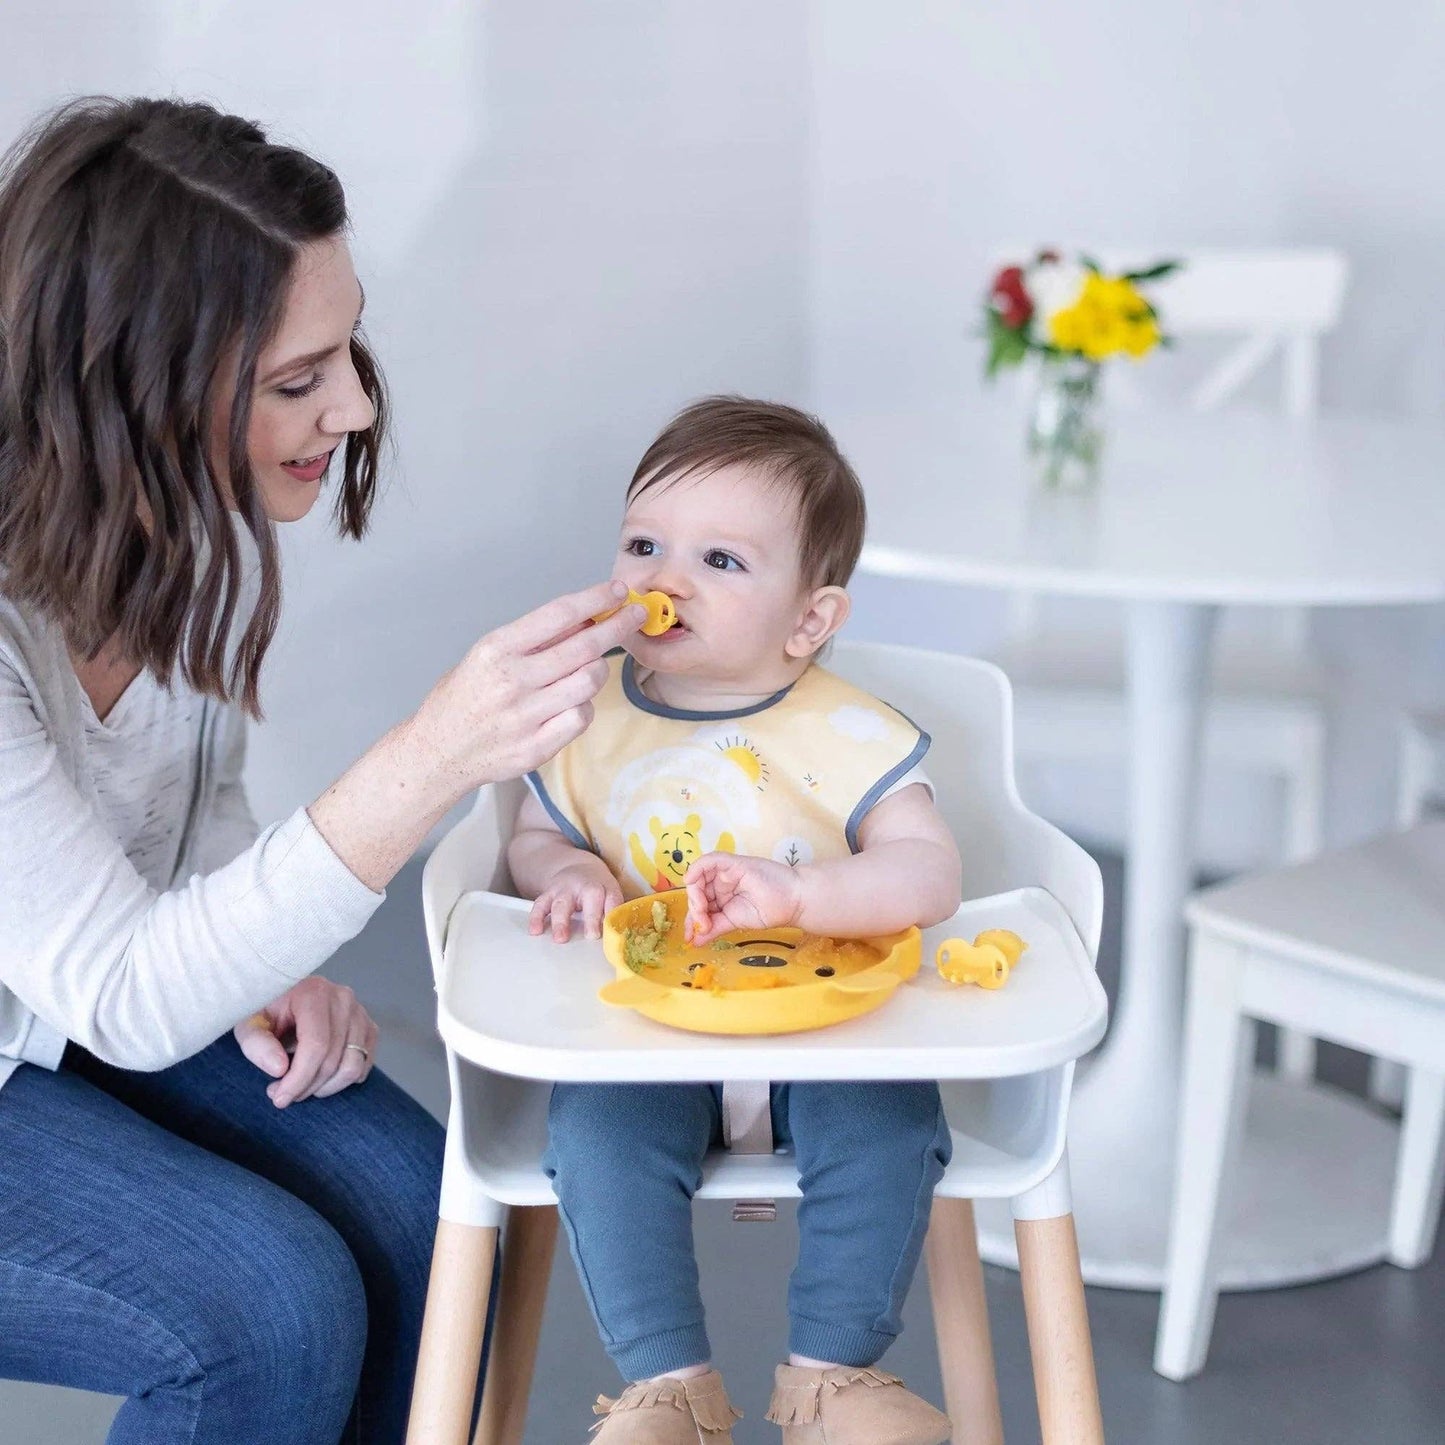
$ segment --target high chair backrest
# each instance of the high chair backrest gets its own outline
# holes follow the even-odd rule
[[[956,839],[963,860],[964,897],[978,897],[1026,886],[1042,886],[1065,907],[1091,957],[1097,956],[1103,906],[1102,885],[1096,863],[1076,842],[1026,808],[1018,793],[1014,775],[1012,692],[1006,676],[991,663],[941,652],[879,643],[839,642],[827,663],[831,670],[900,710],[933,738],[922,765],[935,788],[937,804]]]
[[[512,885],[506,862],[506,851],[526,790],[526,783],[519,779],[481,787],[468,814],[439,841],[424,867],[422,889],[424,923],[434,974],[440,970],[448,921],[459,899],[466,893],[478,891],[512,893]]]
[[[1091,957],[1097,956],[1102,914],[1102,886],[1097,866],[1081,846],[1024,807],[1014,783],[1011,692],[1006,677],[992,664],[944,653],[882,644],[842,642],[828,659],[827,667],[905,713],[933,738],[924,766],[936,790],[938,804],[958,842],[963,861],[965,896],[976,897],[1031,885],[1045,887],[1068,912]],[[447,922],[459,898],[468,890],[511,891],[504,856],[526,786],[514,781],[482,788],[470,813],[435,848],[423,874],[423,908],[433,969],[440,967]]]

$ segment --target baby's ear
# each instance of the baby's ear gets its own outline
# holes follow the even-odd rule
[[[851,609],[851,601],[845,589],[837,586],[826,586],[814,590],[807,598],[797,626],[784,647],[788,655],[797,658],[812,657],[845,624]]]

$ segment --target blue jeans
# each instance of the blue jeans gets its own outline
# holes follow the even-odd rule
[[[552,1090],[546,1170],[553,1179],[575,1263],[605,1347],[622,1374],[633,1381],[711,1359],[693,1247],[691,1205],[707,1149],[721,1143],[721,1087],[707,1084],[558,1084]],[[794,1083],[774,1084],[771,1105],[774,1139],[793,1146],[803,1195],[798,1215],[799,1255],[788,1289],[789,1349],[800,1355],[861,1367],[877,1361],[901,1331],[900,1310],[919,1260],[935,1187],[951,1155],[951,1140],[935,1083]]]
[[[420,1106],[378,1071],[339,1094],[277,1110],[263,1092],[269,1079],[246,1060],[229,1034],[193,1058],[153,1075],[116,1070],[72,1045],[58,1072],[23,1065],[0,1092],[0,1376],[126,1395],[108,1438],[112,1445],[241,1445],[322,1445],[403,1440],[436,1221],[445,1132]]]

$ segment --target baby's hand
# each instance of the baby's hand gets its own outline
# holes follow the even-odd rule
[[[550,926],[555,942],[567,942],[571,936],[573,914],[581,912],[584,937],[600,939],[603,915],[622,902],[621,888],[604,865],[594,861],[589,864],[570,865],[556,873],[534,902],[529,919],[529,933],[534,936],[540,935]]]
[[[702,945],[727,932],[738,929],[762,929],[792,925],[800,914],[802,902],[802,880],[793,867],[766,859],[722,853],[710,853],[693,862],[684,879],[688,897],[688,914],[685,926],[685,940],[694,945]]]

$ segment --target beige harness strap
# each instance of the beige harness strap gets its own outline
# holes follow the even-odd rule
[[[772,1154],[774,1145],[771,1123],[770,1086],[769,1081],[725,1081],[723,1085],[722,1118],[725,1145],[731,1152],[741,1154]],[[771,1222],[777,1217],[775,1200],[735,1200],[733,1214],[734,1221]]]
[[[731,1152],[742,1154],[769,1154],[773,1152],[770,1103],[770,1083],[766,1081],[728,1081],[723,1084],[722,1106],[724,1143]]]

